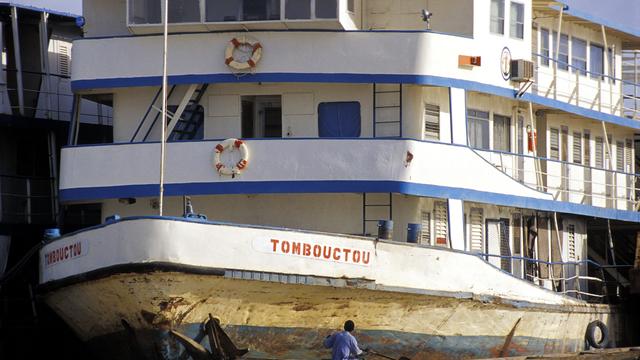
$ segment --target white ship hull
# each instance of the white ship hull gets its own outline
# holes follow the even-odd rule
[[[248,357],[314,359],[329,355],[321,346],[321,339],[347,319],[355,319],[359,341],[381,352],[418,359],[440,355],[453,358],[464,358],[574,351],[584,348],[586,327],[593,319],[607,323],[612,340],[620,340],[623,317],[614,306],[590,304],[549,291],[505,273],[476,256],[446,249],[328,234],[189,221],[167,218],[134,218],[69,235],[48,244],[41,252],[41,284],[47,292],[46,301],[79,335],[108,357],[129,354],[130,337],[121,324],[123,319],[135,330],[137,341],[151,358],[177,359],[183,350],[167,334],[167,329],[176,329],[194,338],[209,312],[218,318],[236,345],[252,349]]]

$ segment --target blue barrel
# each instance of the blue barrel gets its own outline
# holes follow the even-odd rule
[[[407,242],[410,243],[418,243],[422,229],[422,225],[421,224],[409,223],[407,229]]]
[[[393,235],[393,221],[389,220],[379,220],[378,223],[378,238],[388,240],[392,239]]]
[[[116,222],[120,220],[121,218],[118,214],[114,214],[114,215],[109,216],[105,218],[105,221],[106,223],[111,222]]]
[[[48,240],[54,239],[59,237],[61,236],[59,228],[51,228],[49,229],[45,229],[44,234],[44,238]]]

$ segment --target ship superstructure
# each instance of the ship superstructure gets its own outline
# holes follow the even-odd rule
[[[75,42],[71,86],[77,95],[113,98],[113,144],[67,146],[62,152],[60,199],[63,203],[99,203],[103,217],[118,214],[103,225],[53,240],[41,252],[41,280],[51,306],[102,353],[118,352],[134,331],[139,347],[159,358],[179,358],[185,352],[172,337],[157,335],[166,328],[177,329],[196,339],[206,313],[213,313],[235,340],[253,349],[249,356],[284,358],[318,358],[324,333],[339,326],[346,316],[360,322],[363,340],[390,352],[418,357],[437,352],[456,358],[569,351],[584,348],[587,328],[598,322],[608,329],[610,343],[623,344],[626,324],[617,303],[623,295],[640,219],[636,195],[635,132],[640,129],[637,72],[638,30],[619,28],[556,2],[535,0],[323,1],[249,0],[228,2],[187,0],[169,2],[167,155],[165,166],[164,217],[155,217],[159,206],[162,46],[161,1],[91,1],[84,2],[86,38]],[[392,221],[394,227],[390,239],[372,239]],[[212,221],[185,211],[187,202]]]

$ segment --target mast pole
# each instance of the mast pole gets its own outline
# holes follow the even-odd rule
[[[160,170],[159,189],[159,215],[163,216],[164,185],[165,148],[166,142],[166,135],[167,103],[167,58],[168,36],[168,0],[164,0],[164,17],[163,22],[164,26],[163,41],[163,64],[162,87],[162,111],[161,132]]]

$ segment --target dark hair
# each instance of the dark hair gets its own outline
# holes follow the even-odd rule
[[[355,329],[355,325],[353,321],[351,320],[347,320],[344,324],[344,330],[348,332],[350,332],[354,330]]]

